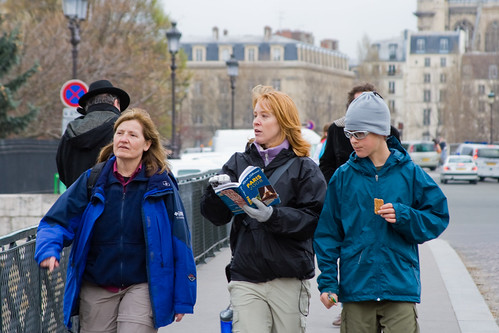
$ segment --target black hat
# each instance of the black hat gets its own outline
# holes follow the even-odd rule
[[[88,92],[80,97],[78,103],[83,108],[78,108],[77,111],[85,116],[86,112],[85,108],[89,99],[97,95],[107,93],[117,96],[120,102],[120,111],[124,111],[128,106],[130,102],[130,98],[128,94],[123,90],[113,86],[111,82],[107,80],[101,80],[91,83]]]

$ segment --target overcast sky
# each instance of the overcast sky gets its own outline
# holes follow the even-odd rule
[[[263,35],[265,25],[271,26],[273,32],[281,29],[300,30],[314,34],[316,46],[323,39],[335,39],[339,41],[339,50],[353,59],[357,58],[357,46],[365,34],[373,41],[386,39],[399,36],[405,28],[416,32],[416,17],[412,14],[416,11],[417,0],[411,0],[262,0],[160,0],[164,5],[165,12],[174,20],[178,22],[177,27],[184,36],[211,36],[212,27],[217,26],[221,34],[224,29],[228,30],[229,35]]]

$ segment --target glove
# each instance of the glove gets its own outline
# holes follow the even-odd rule
[[[209,184],[214,188],[218,186],[222,185],[231,181],[229,176],[226,174],[221,174],[219,175],[213,176],[210,178],[209,179]]]
[[[252,198],[254,199],[251,199],[257,208],[253,208],[245,204],[242,208],[248,216],[255,219],[260,222],[266,222],[271,216],[273,212],[273,208],[271,206],[267,206],[257,198]]]

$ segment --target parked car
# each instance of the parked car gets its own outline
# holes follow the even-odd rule
[[[403,141],[401,144],[408,153],[413,161],[420,166],[429,168],[430,170],[434,170],[438,167],[440,158],[440,154],[437,150],[434,142],[430,141]]]
[[[440,183],[446,184],[449,180],[462,181],[468,181],[473,184],[477,184],[478,180],[478,168],[475,162],[471,156],[465,155],[449,155],[446,159],[442,167],[440,175]]]
[[[471,156],[474,160],[478,168],[478,172],[479,180],[483,181],[487,177],[497,179],[499,182],[499,145],[484,144],[472,143],[463,143],[458,146],[455,153],[459,155],[464,155]]]

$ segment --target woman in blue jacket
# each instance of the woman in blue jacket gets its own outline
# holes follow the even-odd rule
[[[325,202],[314,236],[314,247],[321,272],[318,278],[321,302],[328,308],[341,301],[343,305],[341,332],[363,332],[419,332],[415,303],[419,303],[421,288],[418,245],[437,237],[444,231],[450,221],[446,198],[438,186],[419,166],[415,165],[395,137],[387,138],[390,133],[390,111],[380,96],[372,92],[364,92],[349,105],[345,120],[345,135],[349,138],[354,150],[349,160],[334,173],[328,186]]]
[[[70,327],[70,316],[79,314],[81,332],[156,332],[158,328],[180,320],[187,313],[193,313],[196,296],[196,269],[191,246],[190,232],[176,182],[167,167],[165,152],[161,145],[159,134],[147,112],[140,109],[131,109],[122,113],[115,124],[113,142],[102,149],[98,160],[105,163],[90,194],[87,190],[88,180],[91,170],[86,172],[59,198],[40,222],[37,234],[35,258],[39,265],[51,271],[59,265],[60,253],[64,246],[72,245],[67,271],[64,301],[64,322]]]

